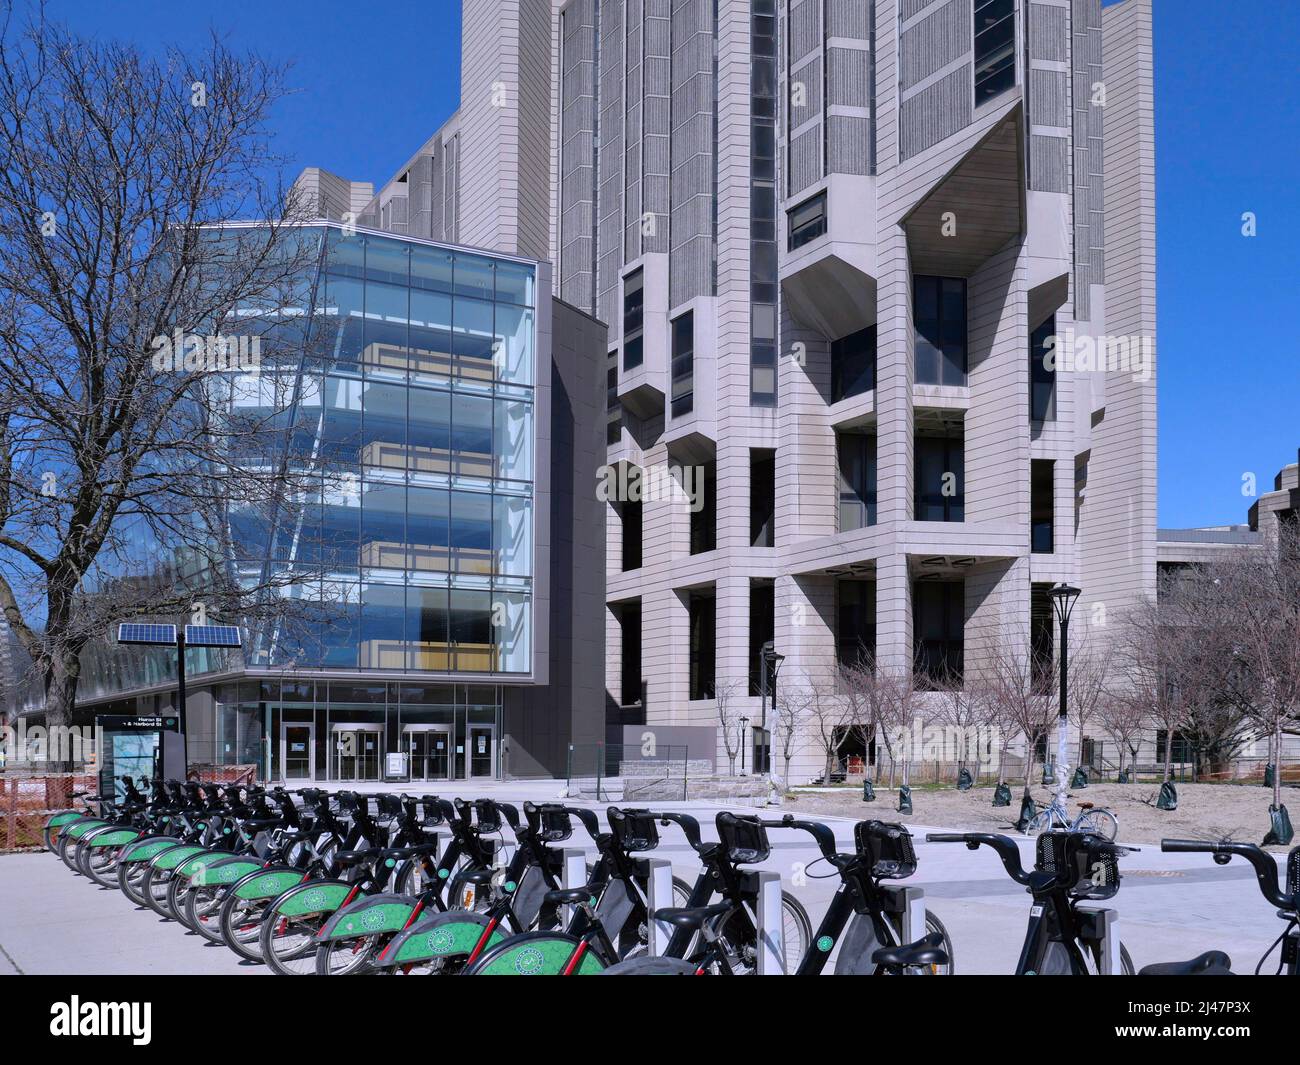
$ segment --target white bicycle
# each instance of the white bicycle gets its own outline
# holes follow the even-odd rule
[[[1028,836],[1036,836],[1047,830],[1063,829],[1074,832],[1084,832],[1094,834],[1108,841],[1114,841],[1118,831],[1118,819],[1112,811],[1089,802],[1079,802],[1080,811],[1074,818],[1070,817],[1058,793],[1048,805],[1038,812],[1026,825],[1023,833]]]

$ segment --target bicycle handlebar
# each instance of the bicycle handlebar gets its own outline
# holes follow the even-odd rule
[[[600,833],[599,819],[594,812],[589,809],[567,805],[563,807],[565,812],[573,816],[577,817],[593,840],[596,840]]]
[[[678,825],[684,833],[690,846],[698,852],[704,845],[701,840],[700,829],[698,820],[689,814],[672,812],[657,812],[652,815],[664,825],[674,823]]]
[[[758,821],[765,828],[784,828],[805,831],[813,836],[824,858],[834,864],[838,864],[840,855],[836,848],[834,833],[827,825],[819,822],[795,819],[793,815],[788,814],[779,819]]]
[[[1296,910],[1300,905],[1300,899],[1289,897],[1281,891],[1277,864],[1273,857],[1256,845],[1243,842],[1220,842],[1174,839],[1162,839],[1161,851],[1173,853],[1209,853],[1221,864],[1226,864],[1234,854],[1244,858],[1254,867],[1261,892],[1272,905],[1284,910]]]
[[[1023,868],[1018,847],[1015,841],[1006,836],[989,833],[927,833],[926,838],[927,842],[945,843],[964,843],[968,849],[975,850],[982,845],[988,846],[997,853],[1009,875],[1018,883],[1026,885],[1030,882],[1030,874]]]

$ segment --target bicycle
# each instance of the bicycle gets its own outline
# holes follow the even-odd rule
[[[885,885],[883,881],[910,878],[917,865],[910,832],[902,825],[871,820],[856,824],[854,853],[838,853],[832,829],[818,822],[798,820],[788,815],[774,822],[740,817],[725,826],[725,845],[731,853],[761,858],[770,853],[767,828],[795,829],[809,833],[841,882],[816,932],[815,948],[806,952],[794,971],[796,975],[818,975],[824,970],[837,943],[839,948],[834,971],[838,975],[926,974],[945,975],[953,973],[953,947],[943,924],[935,914],[926,911],[926,935],[916,942],[906,943],[903,892]],[[606,970],[605,975],[732,975],[736,971],[722,930],[735,913],[730,902],[709,906],[656,910],[655,917],[686,933],[698,933],[697,948],[687,957],[669,956],[628,960]]]
[[[1173,839],[1163,839],[1160,850],[1169,853],[1209,853],[1217,865],[1227,865],[1234,856],[1244,857],[1254,868],[1260,892],[1269,903],[1277,908],[1277,915],[1287,922],[1283,931],[1260,959],[1254,971],[1259,976],[1267,959],[1281,946],[1277,975],[1300,975],[1300,846],[1291,849],[1287,861],[1287,885],[1285,893],[1280,888],[1277,863],[1269,853],[1250,843],[1226,841],[1219,842]],[[1222,951],[1208,951],[1187,962],[1159,963],[1142,967],[1138,975],[1231,975],[1231,959]]]
[[[925,837],[929,843],[964,843],[970,851],[986,845],[996,852],[1011,879],[1025,886],[1032,899],[1029,920],[1015,975],[1087,975],[1101,972],[1104,964],[1104,927],[1098,912],[1079,908],[1081,902],[1111,899],[1121,886],[1118,858],[1138,849],[1118,846],[1093,834],[1065,831],[1047,831],[1038,837],[1036,863],[1031,871],[1024,870],[1016,842],[1007,836],[987,833],[930,833]],[[1120,969],[1124,975],[1134,975],[1133,963],[1126,946],[1119,944]]]
[[[1112,811],[1089,802],[1079,802],[1080,812],[1071,820],[1059,793],[1054,793],[1051,802],[1041,810],[1025,825],[1024,834],[1028,836],[1036,836],[1045,831],[1059,830],[1088,833],[1113,842],[1118,835],[1118,818]]]

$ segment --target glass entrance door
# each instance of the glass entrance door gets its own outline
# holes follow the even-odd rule
[[[337,729],[334,734],[335,757],[335,779],[341,781],[358,781],[379,780],[382,732],[376,729]]]
[[[496,751],[495,726],[470,725],[468,729],[469,753],[468,763],[469,767],[468,776],[472,778],[494,777],[495,773]]]
[[[289,781],[314,780],[314,728],[312,724],[297,724],[286,722],[282,724],[281,747],[281,763],[284,768],[284,780]]]
[[[407,732],[410,754],[411,780],[444,781],[450,779],[450,758],[451,742],[450,729],[420,729]]]

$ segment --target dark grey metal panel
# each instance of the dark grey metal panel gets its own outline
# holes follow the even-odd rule
[[[1030,166],[1033,177],[1033,188],[1039,191],[1065,193],[1069,191],[1068,167],[1069,143],[1067,138],[1039,135],[1033,135],[1030,140]]]
[[[899,62],[901,88],[906,90],[958,59],[972,48],[972,13],[971,0],[950,0],[944,5],[904,32],[901,36]]]
[[[972,96],[973,72],[972,65],[967,63],[903,102],[900,109],[900,157],[905,160],[969,125],[972,117]]]

